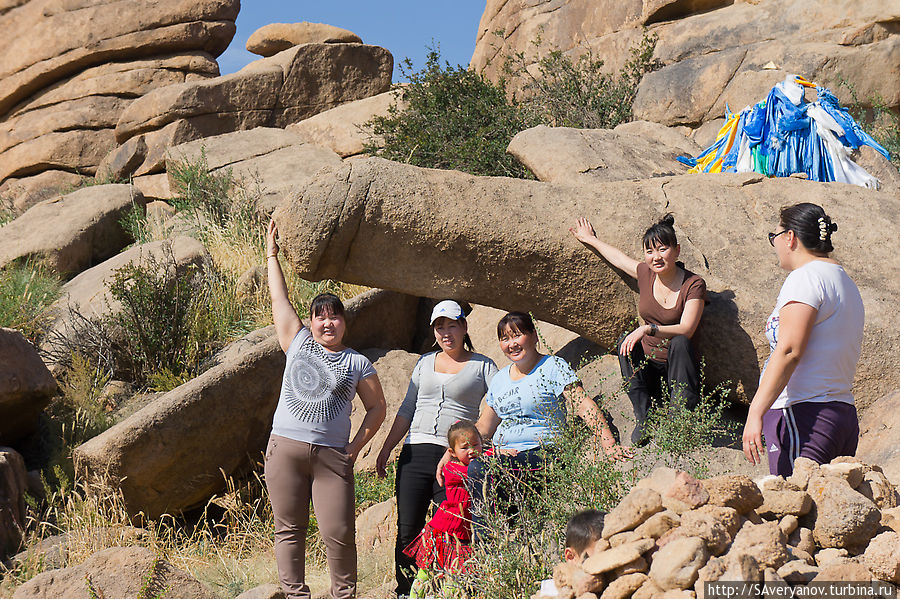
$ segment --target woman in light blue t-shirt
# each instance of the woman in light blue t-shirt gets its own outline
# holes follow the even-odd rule
[[[633,449],[620,446],[612,433],[600,408],[586,393],[573,369],[562,358],[541,354],[537,349],[538,336],[530,315],[513,311],[501,319],[497,328],[501,349],[512,363],[495,374],[490,384],[486,398],[486,404],[475,424],[485,439],[492,439],[495,457],[510,469],[520,469],[525,473],[539,470],[544,457],[542,449],[552,449],[554,430],[565,420],[567,409],[571,409],[593,429],[600,444],[608,456],[614,459],[633,457]],[[485,471],[483,460],[472,460],[468,470],[476,514],[478,505],[483,502]],[[475,527],[479,525],[479,517],[474,515]]]

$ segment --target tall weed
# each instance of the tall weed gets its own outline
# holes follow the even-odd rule
[[[14,264],[0,270],[0,327],[20,329],[28,340],[36,343],[43,333],[48,315],[45,310],[60,294],[61,282],[58,276],[52,270],[41,265],[29,262],[24,264]]]

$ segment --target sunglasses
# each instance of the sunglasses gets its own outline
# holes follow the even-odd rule
[[[786,229],[778,233],[774,233],[770,232],[768,234],[768,240],[770,244],[774,247],[774,239],[780,235],[787,233],[790,229]]]

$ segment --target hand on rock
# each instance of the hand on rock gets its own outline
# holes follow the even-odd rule
[[[576,226],[569,229],[570,233],[579,241],[583,243],[587,243],[589,239],[596,237],[595,232],[589,220],[585,218],[579,218],[576,222]]]
[[[266,239],[266,248],[267,257],[270,256],[277,255],[280,249],[276,239],[277,233],[277,228],[274,219],[271,219],[268,225]]]

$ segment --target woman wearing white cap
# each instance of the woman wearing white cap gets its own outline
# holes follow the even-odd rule
[[[385,476],[387,462],[394,447],[406,436],[406,441],[399,457],[395,484],[398,512],[398,533],[395,554],[396,562],[397,596],[409,595],[416,562],[402,551],[415,539],[425,524],[427,511],[431,501],[440,504],[444,499],[444,489],[435,479],[436,467],[446,452],[448,428],[458,420],[477,421],[481,401],[497,369],[496,364],[489,358],[473,351],[463,310],[454,300],[443,300],[434,307],[430,321],[439,350],[424,355],[415,366],[406,395],[377,459],[376,468],[379,476]]]

